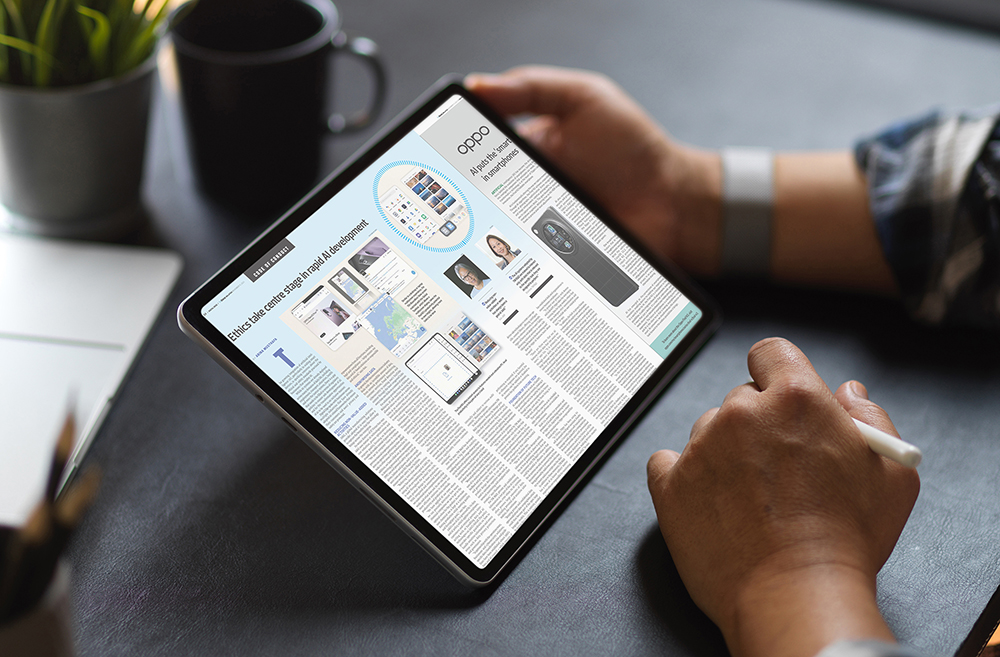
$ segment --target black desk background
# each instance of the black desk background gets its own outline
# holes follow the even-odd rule
[[[901,433],[924,448],[923,489],[907,529],[880,578],[882,609],[900,639],[934,653],[952,654],[1000,580],[1000,481],[1000,374],[995,335],[965,331],[939,332],[916,327],[894,306],[865,297],[712,284],[727,314],[727,324],[505,580],[492,594],[464,590],[178,331],[171,310],[255,235],[257,228],[206,205],[193,190],[178,129],[178,110],[168,96],[156,111],[145,190],[152,226],[144,238],[183,252],[187,269],[87,459],[104,470],[102,494],[72,543],[76,635],[80,654],[631,654],[712,655],[725,652],[718,634],[686,597],[659,536],[644,481],[645,459],[659,447],[682,448],[694,419],[745,379],[745,351],[758,338],[779,334],[799,343],[831,386],[858,377],[892,415]],[[390,71],[389,117],[446,71],[497,70],[520,63],[539,62],[598,69],[614,77],[680,139],[704,146],[769,145],[781,148],[840,148],[889,121],[934,107],[975,107],[1000,100],[1000,41],[997,37],[850,4],[801,0],[652,0],[477,3],[342,0],[339,4],[348,29],[379,41]],[[365,94],[357,66],[342,64],[340,86],[345,100]],[[326,159],[331,169],[371,134],[331,142]]]

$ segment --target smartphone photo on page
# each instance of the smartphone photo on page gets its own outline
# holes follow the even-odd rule
[[[532,228],[533,233],[539,237],[545,245],[588,283],[613,306],[618,307],[640,288],[638,284],[565,219],[554,208],[548,207]]]

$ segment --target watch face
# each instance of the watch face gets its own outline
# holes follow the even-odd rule
[[[543,224],[540,235],[555,251],[565,254],[570,254],[575,250],[574,239],[572,234],[567,229],[560,225],[551,221],[547,221]]]

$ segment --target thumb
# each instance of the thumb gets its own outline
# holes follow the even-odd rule
[[[528,113],[530,105],[526,85],[518,78],[503,74],[471,73],[464,78],[463,83],[465,87],[474,93],[500,113],[505,116]]]
[[[653,454],[650,458],[647,464],[647,480],[649,489],[654,498],[654,503],[663,487],[664,481],[680,456],[678,452],[671,450],[660,450]]]
[[[879,406],[868,399],[868,392],[864,385],[857,381],[848,381],[840,386],[834,396],[844,409],[854,418],[866,424],[898,437],[898,433],[887,413]]]
[[[547,69],[526,67],[499,74],[471,73],[464,80],[464,85],[502,115],[510,119],[523,115],[529,115],[522,119],[514,121],[517,132],[547,157],[559,161],[562,144],[558,114],[546,110],[556,109],[565,112],[572,106],[565,101],[573,95],[562,77]],[[544,77],[545,72],[554,74],[551,80]]]
[[[528,66],[515,68],[498,74],[471,73],[463,80],[466,87],[504,116],[525,114],[565,116],[579,106],[591,87],[593,75],[586,72],[543,66]]]
[[[650,458],[647,464],[647,484],[661,531],[666,539],[667,514],[672,505],[669,498],[668,485],[671,473],[680,456],[677,452],[670,450],[661,450],[654,453]]]
[[[547,157],[556,161],[560,160],[562,141],[558,120],[551,116],[536,116],[517,123],[516,129],[519,134]]]

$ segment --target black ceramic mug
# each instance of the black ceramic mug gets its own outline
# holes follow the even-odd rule
[[[198,184],[209,197],[227,207],[253,215],[270,214],[285,209],[313,186],[320,170],[322,135],[353,131],[369,125],[381,110],[385,94],[385,73],[373,41],[363,38],[349,38],[342,32],[337,8],[328,0],[200,0],[175,10],[171,31],[188,134],[188,143]],[[350,117],[327,114],[324,107],[330,83],[330,55],[344,51],[366,62],[373,78],[373,93],[368,107]]]

